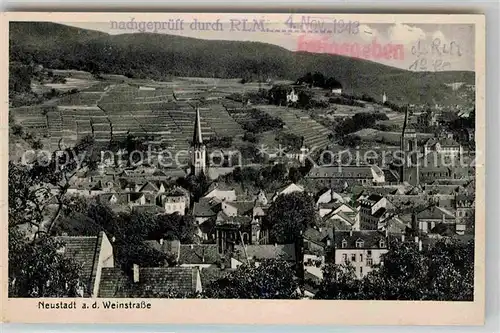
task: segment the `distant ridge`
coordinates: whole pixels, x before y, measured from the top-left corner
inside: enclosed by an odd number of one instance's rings
[[[308,72],[318,71],[327,76],[332,76],[341,82],[346,93],[367,94],[379,100],[385,91],[390,101],[397,103],[454,103],[454,92],[447,84],[458,82],[474,84],[474,73],[465,71],[433,72],[412,72],[365,60],[335,55],[292,52],[278,46],[256,42],[208,40],[162,34],[140,33],[114,35],[48,22],[10,22],[10,60],[25,63],[37,63],[50,68],[83,70],[95,73],[109,73],[126,75],[132,77],[164,80],[174,76],[237,78],[250,75],[271,78],[296,79]]]

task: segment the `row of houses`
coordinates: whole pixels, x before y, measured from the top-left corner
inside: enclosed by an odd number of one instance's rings
[[[160,267],[141,267],[135,264],[127,271],[115,266],[113,245],[104,232],[100,232],[98,236],[58,236],[57,239],[64,245],[57,251],[82,266],[81,280],[82,284],[80,296],[85,297],[125,298],[132,297],[170,297],[175,295],[201,293],[206,285],[218,278],[231,273],[240,266],[250,261],[258,265],[263,261],[271,259],[286,261],[300,271],[299,275],[312,274],[319,277],[322,269],[329,259],[336,263],[345,263],[349,261],[356,263],[359,272],[370,272],[370,266],[380,262],[381,254],[387,251],[387,239],[385,234],[377,232],[329,232],[335,238],[313,235],[313,229],[304,235],[304,246],[300,247],[295,244],[238,245],[230,253],[220,254],[217,244],[181,244],[177,241],[152,240],[144,242],[156,251],[173,256],[176,262]],[[311,261],[313,257],[311,249],[315,246],[322,250],[315,252],[321,263],[312,265]],[[327,260],[325,254],[328,249],[333,249],[334,256]],[[352,257],[355,251],[358,258]],[[365,259],[361,258],[365,252]]]
[[[164,297],[176,297],[200,293],[212,282],[233,272],[242,265],[251,262],[258,266],[265,260],[278,260],[287,262],[294,268],[301,282],[301,291],[304,297],[313,297],[319,283],[323,278],[323,270],[326,264],[348,265],[352,267],[355,277],[361,279],[383,262],[383,255],[389,251],[391,239],[404,242],[414,242],[420,250],[430,248],[436,239],[426,237],[422,238],[416,237],[392,236],[388,233],[374,230],[352,231],[337,231],[333,229],[309,228],[304,232],[300,241],[293,244],[238,245],[230,252],[220,254],[217,244],[182,244],[178,241],[150,240],[144,242],[154,250],[172,257],[174,261],[159,267],[141,267],[136,264],[125,270],[115,265],[113,244],[104,232],[100,232],[98,236],[57,236],[63,245],[59,250],[61,254],[82,266],[80,297],[120,298],[141,297],[145,298]]]

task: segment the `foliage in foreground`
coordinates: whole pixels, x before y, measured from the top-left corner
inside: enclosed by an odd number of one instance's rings
[[[85,287],[81,279],[81,266],[66,257],[57,251],[64,245],[51,237],[42,237],[34,241],[26,240],[18,230],[11,229],[9,235],[9,297],[77,297],[82,295]]]
[[[383,264],[360,280],[355,280],[351,267],[344,267],[336,265],[326,266],[324,273],[324,278],[315,297],[319,299],[353,299],[376,300],[426,300],[449,301],[473,301],[474,281],[474,243],[462,244],[450,239],[444,239],[437,242],[433,248],[427,251],[421,251],[413,244],[392,243],[391,249],[383,258]]]

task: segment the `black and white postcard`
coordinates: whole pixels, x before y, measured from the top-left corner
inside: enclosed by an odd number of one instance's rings
[[[3,321],[21,322],[360,324],[481,324],[484,319],[485,225],[484,161],[485,157],[485,36],[483,15],[432,15],[181,13],[8,13],[2,22],[4,90],[2,96],[2,210],[5,214],[2,243]]]

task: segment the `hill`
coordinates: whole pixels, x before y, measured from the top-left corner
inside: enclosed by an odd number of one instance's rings
[[[280,78],[294,80],[308,72],[320,72],[341,82],[346,93],[365,94],[378,98],[385,92],[394,103],[422,103],[461,104],[449,84],[455,82],[474,84],[474,72],[411,72],[365,60],[335,55],[293,52],[271,44],[251,42],[207,40],[161,34],[141,33],[114,35],[46,22],[11,22],[10,27],[10,61],[15,62],[40,64],[48,68],[84,70],[93,73],[107,73],[120,74],[135,78],[150,78],[158,80],[166,80],[174,76],[236,78],[248,76],[276,79]]]

